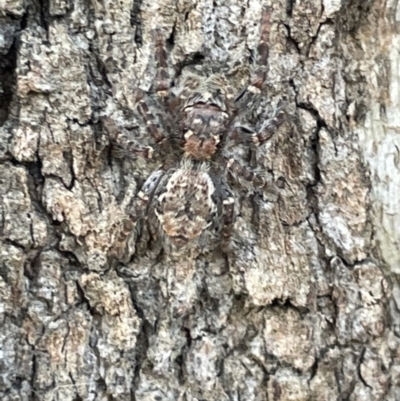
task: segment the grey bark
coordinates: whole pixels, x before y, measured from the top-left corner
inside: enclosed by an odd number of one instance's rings
[[[280,100],[290,121],[264,145],[252,151],[241,145],[236,148],[236,158],[268,176],[274,190],[262,192],[233,186],[238,213],[228,251],[214,250],[190,257],[173,257],[147,238],[140,240],[137,226],[125,236],[127,207],[143,182],[158,165],[159,160],[116,159],[101,123],[102,116],[116,119],[145,146],[151,142],[134,108],[134,88],[149,90],[155,74],[153,27],[162,27],[168,40],[170,75],[189,64],[206,65],[227,75],[238,91],[248,83],[259,33],[260,1],[158,0],[85,1],[49,0],[1,0],[0,5],[0,121],[0,400],[14,400],[186,400],[276,401],[281,400],[400,400],[400,259],[398,248],[400,238],[399,95],[399,7],[395,0],[282,0],[273,2],[269,71],[258,106],[248,113],[259,124]]]

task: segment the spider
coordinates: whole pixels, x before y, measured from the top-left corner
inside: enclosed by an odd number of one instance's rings
[[[162,167],[151,174],[144,184],[136,199],[135,208],[137,212],[132,219],[139,220],[149,213],[154,215],[158,230],[164,240],[177,249],[218,236],[224,240],[229,238],[234,218],[234,198],[225,178],[227,170],[231,175],[239,177],[257,187],[263,187],[265,183],[262,177],[244,167],[230,155],[225,145],[232,140],[235,120],[239,113],[239,106],[246,94],[255,95],[261,92],[261,87],[265,79],[268,58],[271,9],[264,6],[261,18],[261,33],[257,50],[258,58],[258,65],[247,88],[237,96],[225,77],[220,74],[212,74],[207,77],[185,71],[177,82],[174,93],[171,89],[164,38],[160,29],[155,30],[156,51],[155,56],[157,71],[152,91],[156,96],[158,105],[162,105],[164,118],[155,117],[150,109],[148,95],[139,89],[135,89],[138,113],[146,124],[147,130],[154,141],[156,149],[163,149],[169,159]],[[155,150],[122,138],[117,129],[107,122],[106,127],[117,143],[128,153],[150,158]],[[283,121],[282,113],[277,112],[262,129],[251,134],[252,141],[257,147],[268,140]],[[176,157],[171,161],[172,153],[179,151],[180,162],[176,164]]]

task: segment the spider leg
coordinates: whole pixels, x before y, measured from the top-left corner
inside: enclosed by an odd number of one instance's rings
[[[260,146],[271,138],[279,127],[282,125],[285,120],[285,114],[279,110],[278,110],[272,118],[268,121],[266,126],[261,128],[258,132],[253,134],[252,137],[253,142],[256,146]]]
[[[140,227],[139,223],[147,214],[148,210],[154,191],[163,175],[163,171],[159,170],[152,174],[146,181],[142,188],[136,196],[134,194],[137,186],[132,182],[130,182],[126,189],[124,197],[120,206],[125,215],[117,224],[119,228],[114,240],[111,252],[111,255],[121,259],[126,251],[127,240],[134,230]]]
[[[123,201],[121,207],[125,212],[127,216],[124,223],[128,228],[131,227],[130,234],[134,229],[136,232],[135,244],[136,252],[145,252],[148,246],[149,232],[154,232],[155,227],[147,222],[151,222],[149,210],[152,204],[157,189],[166,172],[160,168],[154,172],[149,176],[136,195],[134,193],[136,189],[136,185],[129,185]]]
[[[233,137],[234,140],[239,143],[247,143],[251,142],[256,146],[260,146],[270,139],[275,133],[280,126],[284,123],[285,119],[285,113],[278,108],[273,117],[268,120],[263,124],[259,130],[254,130],[246,126],[239,125],[235,127],[235,134]]]
[[[166,103],[169,103],[168,97],[170,86],[170,77],[168,71],[167,53],[165,46],[165,41],[161,29],[159,28],[154,31],[155,49],[155,54],[156,74],[151,92],[156,94],[162,100],[167,99]],[[142,89],[137,89],[135,98],[136,104],[136,109],[146,124],[149,133],[157,144],[161,144],[167,139],[163,125],[158,121],[149,108],[146,99],[147,94]],[[168,104],[163,103],[167,110],[168,108]],[[166,114],[165,118],[169,119]]]
[[[266,77],[266,72],[268,67],[269,45],[271,25],[271,17],[272,11],[271,7],[264,7],[262,12],[261,23],[261,31],[260,38],[257,50],[259,60],[258,61],[258,67],[254,73],[251,82],[249,90],[259,92],[264,81]]]
[[[164,171],[160,169],[152,173],[145,182],[135,198],[131,209],[132,211],[130,214],[131,218],[137,221],[141,219],[147,215],[150,204],[156,190],[159,184],[165,173]]]
[[[165,47],[165,42],[162,33],[161,29],[157,28],[155,32],[155,53],[156,73],[154,87],[154,91],[159,97],[163,98],[167,96],[169,91],[170,85],[170,77],[168,72],[167,53]]]
[[[257,95],[261,92],[261,88],[265,80],[268,67],[269,45],[271,27],[271,23],[272,7],[265,6],[262,11],[261,20],[261,30],[259,42],[257,48],[257,67],[252,75],[249,86],[236,97],[235,102],[242,100],[247,93],[251,97]]]
[[[222,212],[222,227],[221,234],[223,242],[228,242],[231,235],[234,221],[234,198],[230,191],[226,191],[226,197],[224,197],[222,204],[223,209]]]
[[[253,184],[256,187],[262,188],[266,185],[266,181],[261,175],[257,174],[242,166],[234,157],[230,156],[224,156],[224,157],[228,171],[232,174],[233,177],[239,179],[243,179],[248,182]]]
[[[143,90],[137,88],[136,97],[136,108],[142,118],[146,124],[148,131],[156,143],[156,144],[160,144],[165,141],[166,137],[163,129],[161,125],[157,121],[155,117],[149,108],[145,99],[145,94]]]
[[[144,158],[148,159],[152,158],[153,152],[153,148],[149,146],[144,146],[139,144],[135,141],[130,139],[124,134],[123,129],[118,127],[113,119],[107,117],[102,119],[103,125],[110,137],[114,145],[113,150],[113,155],[118,158],[122,158],[126,156],[136,155]]]

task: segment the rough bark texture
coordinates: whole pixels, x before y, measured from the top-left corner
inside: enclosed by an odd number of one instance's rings
[[[261,192],[232,185],[238,213],[228,251],[216,248],[197,256],[179,258],[160,251],[160,245],[126,226],[127,205],[159,162],[132,158],[115,159],[100,118],[117,118],[143,146],[152,143],[133,106],[136,86],[148,91],[155,76],[153,27],[160,26],[168,39],[169,64],[172,76],[190,64],[207,65],[228,75],[235,89],[243,88],[248,80],[259,33],[261,0],[122,0],[118,1],[60,0],[1,0],[0,9],[0,400],[33,400],[138,400],[276,401],[293,400],[400,400],[400,201],[399,25],[400,7],[395,0],[274,0],[269,70],[258,107],[249,111],[251,121],[260,122],[268,110],[280,100],[290,121],[264,145],[251,151],[243,145],[237,147],[237,159],[268,175],[274,190]]]

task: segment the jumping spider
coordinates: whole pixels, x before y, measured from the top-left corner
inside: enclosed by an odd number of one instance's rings
[[[185,72],[179,80],[173,94],[171,88],[164,40],[161,30],[156,30],[156,49],[155,56],[157,71],[153,90],[163,108],[163,117],[155,117],[150,110],[148,97],[142,90],[136,89],[137,109],[155,143],[156,148],[163,148],[169,157],[173,149],[179,149],[181,161],[167,161],[162,168],[152,173],[137,196],[135,207],[140,211],[132,219],[139,219],[149,211],[155,215],[159,231],[165,241],[178,248],[194,243],[201,243],[203,238],[215,235],[223,240],[228,238],[234,218],[234,199],[224,177],[226,171],[241,178],[257,187],[261,187],[266,184],[260,176],[243,167],[226,150],[226,143],[232,140],[233,127],[244,93],[258,94],[265,79],[268,58],[271,9],[265,6],[261,18],[261,33],[258,48],[258,66],[253,75],[250,84],[244,92],[237,97],[225,77],[219,74],[213,74],[207,77]],[[260,131],[251,133],[252,142],[257,146],[268,140],[283,121],[282,113],[276,113]],[[138,154],[149,159],[155,149],[141,146],[131,141],[123,140],[116,134],[115,139],[128,153]]]

